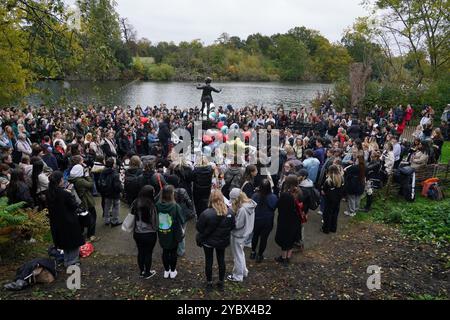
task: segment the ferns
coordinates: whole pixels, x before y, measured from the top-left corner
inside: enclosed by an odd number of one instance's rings
[[[8,200],[6,197],[0,199],[0,228],[4,228],[8,227],[17,226],[22,224],[28,219],[28,215],[24,213],[21,209],[25,204],[25,202],[9,205],[7,204]]]

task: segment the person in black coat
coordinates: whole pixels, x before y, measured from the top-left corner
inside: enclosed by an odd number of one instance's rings
[[[288,264],[292,254],[292,250],[300,232],[301,222],[297,212],[295,201],[298,198],[301,191],[298,185],[298,181],[296,175],[291,175],[286,178],[278,203],[278,214],[277,227],[275,241],[281,248],[283,254],[275,260],[285,265]]]
[[[49,218],[52,237],[55,247],[64,250],[64,263],[66,267],[79,263],[79,249],[85,242],[82,234],[82,230],[77,212],[78,205],[74,197],[70,191],[64,189],[63,173],[59,171],[54,171],[49,179],[49,188],[47,192]]]
[[[203,211],[207,209],[209,199],[211,192],[212,181],[213,171],[212,167],[208,164],[206,159],[203,159],[202,164],[194,168],[193,175],[193,198],[196,211],[197,215],[200,215]]]
[[[361,128],[357,120],[353,120],[351,125],[349,129],[348,127],[347,133],[352,140],[360,139],[361,137]]]
[[[30,192],[30,189],[26,183],[24,177],[24,173],[22,169],[14,169],[11,173],[10,182],[7,189],[8,205],[9,205],[21,202],[25,202],[27,208],[32,208],[34,202]]]
[[[369,187],[367,191],[366,204],[364,211],[369,212],[371,208],[373,201],[373,188],[381,188],[382,175],[381,171],[382,167],[382,164],[380,160],[381,154],[377,151],[372,151],[370,161],[367,166],[367,177],[369,181]]]
[[[219,267],[219,280],[218,284],[219,288],[223,288],[226,270],[225,259],[225,250],[230,244],[230,238],[231,232],[235,227],[235,218],[231,210],[225,205],[221,191],[217,190],[212,190],[209,202],[209,208],[200,214],[196,227],[198,233],[196,239],[198,245],[203,247],[205,255],[205,270],[207,281],[207,288],[212,289],[212,271],[214,250],[216,250],[216,254]]]
[[[345,191],[347,196],[348,210],[343,214],[354,217],[359,209],[361,197],[364,193],[366,181],[366,167],[363,153],[359,153],[357,157],[357,163],[348,167],[344,170],[345,184]]]
[[[334,233],[337,231],[337,224],[339,211],[340,207],[340,203],[343,197],[344,193],[344,187],[343,189],[344,182],[339,167],[335,165],[331,165],[328,170],[326,179],[322,186],[322,193],[324,200],[323,222],[322,231],[323,233],[327,234],[331,232]]]
[[[162,158],[165,159],[168,157],[169,151],[169,144],[171,136],[170,129],[170,118],[166,117],[163,122],[159,124],[158,138],[162,148]]]
[[[205,81],[205,85],[200,85],[200,83],[197,87],[198,90],[203,90],[201,99],[202,105],[202,110],[201,108],[202,116],[206,105],[207,109],[207,115],[209,115],[210,111],[210,106],[212,102],[213,104],[212,92],[220,93],[222,90],[215,89],[215,88],[211,86],[212,79],[208,77]]]

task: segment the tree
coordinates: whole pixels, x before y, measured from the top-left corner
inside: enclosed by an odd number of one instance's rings
[[[448,73],[450,58],[450,45],[448,40],[450,36],[449,1],[445,0],[378,0],[374,2],[375,9],[383,12],[382,19],[381,28],[389,31],[393,39],[401,45],[404,39],[409,52],[414,54],[416,65],[419,75],[416,84],[420,84],[425,76],[425,66],[421,59],[421,52],[426,51],[431,67],[431,76],[436,77],[441,69]],[[372,1],[366,1],[366,4],[372,4]]]
[[[116,2],[109,0],[78,0],[78,4],[81,12],[81,32],[82,44],[84,51],[84,61],[83,68],[86,75],[90,79],[99,80],[112,79],[119,77],[119,67],[131,62],[128,55],[123,52],[121,37],[121,32],[118,13],[115,10]]]
[[[306,71],[309,64],[309,59],[308,50],[304,44],[300,41],[295,40],[294,38],[290,36],[285,35],[278,38],[276,44],[276,49],[278,60],[278,65],[281,78],[283,80],[295,81],[304,80],[304,76]]]

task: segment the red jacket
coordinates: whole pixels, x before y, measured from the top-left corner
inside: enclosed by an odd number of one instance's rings
[[[413,109],[411,108],[412,109],[407,110],[409,109],[406,110],[406,115],[405,117],[406,121],[410,121],[412,118],[413,113]]]

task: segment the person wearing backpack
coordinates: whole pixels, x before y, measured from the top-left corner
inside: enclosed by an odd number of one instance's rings
[[[222,190],[223,195],[228,199],[229,199],[230,193],[232,189],[241,187],[241,183],[243,176],[243,170],[240,165],[241,164],[234,163],[230,165],[230,166],[225,172],[224,176],[225,184]]]
[[[95,202],[94,198],[92,194],[93,186],[93,180],[89,174],[89,170],[83,166],[83,160],[81,156],[77,155],[72,157],[72,161],[74,165],[71,169],[69,174],[68,181],[73,184],[77,193],[79,197],[82,202],[83,207],[89,211],[88,220],[90,221],[86,222],[87,232],[87,238],[92,242],[98,241],[100,238],[95,236],[96,230],[96,224],[97,216],[95,206]]]
[[[207,282],[207,289],[209,290],[213,288],[212,279],[213,256],[215,250],[219,269],[219,280],[217,284],[219,289],[223,289],[226,270],[225,257],[225,250],[230,244],[231,231],[235,228],[235,218],[233,212],[226,205],[224,201],[224,196],[220,190],[212,190],[210,196],[208,207],[205,211],[200,214],[196,226],[198,233],[196,237],[197,245],[203,248],[205,256],[205,271]]]
[[[232,209],[235,214],[236,226],[231,232],[231,248],[234,260],[234,264],[233,273],[227,277],[228,280],[234,282],[242,282],[248,275],[248,271],[246,264],[244,249],[245,243],[250,235],[252,234],[254,226],[256,202],[248,198],[244,192],[236,188],[230,192],[230,199],[232,202]]]
[[[135,217],[134,233],[133,237],[136,243],[138,251],[138,256],[137,258],[140,271],[140,277],[146,279],[152,278],[156,273],[156,271],[151,269],[152,265],[152,258],[153,250],[156,244],[157,238],[158,223],[157,220],[157,213],[154,201],[154,187],[147,185],[142,188],[137,197],[131,206],[131,212]]]
[[[183,233],[185,233],[187,222],[195,217],[196,217],[194,209],[193,203],[186,189],[180,187],[180,178],[176,175],[170,175],[167,179],[167,183],[175,188],[175,197],[176,203],[180,205],[185,223],[182,225]],[[177,251],[178,256],[180,257],[184,256],[185,252],[185,237],[179,244]]]
[[[124,190],[127,203],[131,205],[137,197],[140,191],[143,186],[143,179],[142,162],[138,156],[133,156],[130,160],[130,165],[129,169],[125,173],[124,186]]]
[[[112,228],[119,226],[123,223],[119,221],[120,202],[120,198],[123,188],[121,183],[119,174],[115,168],[116,163],[114,158],[107,158],[105,166],[105,170],[101,174],[99,181],[100,189],[102,196],[105,200],[104,213],[104,221],[106,226],[111,225]]]
[[[182,228],[185,222],[182,213],[182,209],[175,201],[174,187],[170,185],[166,185],[162,190],[160,199],[156,205],[158,216],[159,225],[158,230],[158,236],[160,245],[163,250],[162,257],[164,268],[164,279],[175,279],[177,275],[176,264],[177,266],[177,252],[178,246],[184,236]]]
[[[309,174],[306,169],[303,169],[298,172],[299,187],[301,191],[299,200],[303,205],[302,209],[306,217],[310,210],[315,210],[319,207],[320,203],[320,194],[318,190],[314,187],[314,183],[308,178]],[[304,247],[304,223],[301,223],[299,238],[296,244],[302,251]]]

